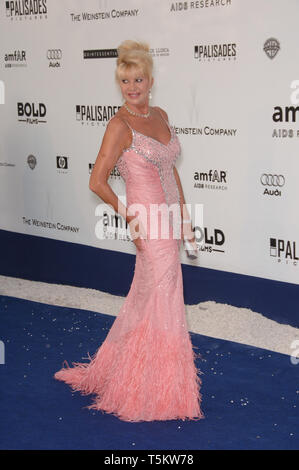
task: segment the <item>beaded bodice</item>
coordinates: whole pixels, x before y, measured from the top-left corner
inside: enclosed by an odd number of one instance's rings
[[[117,162],[116,166],[126,183],[134,183],[134,178],[141,174],[146,184],[146,176],[148,173],[149,179],[147,183],[147,191],[150,183],[153,169],[159,177],[165,197],[165,202],[169,205],[180,202],[180,195],[174,175],[173,168],[181,150],[179,141],[172,126],[169,126],[171,135],[170,141],[166,145],[151,137],[138,132],[132,128],[132,142],[130,147],[124,150]]]

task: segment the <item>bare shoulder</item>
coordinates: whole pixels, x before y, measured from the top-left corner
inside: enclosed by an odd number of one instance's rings
[[[164,119],[168,121],[168,116],[166,112],[166,111],[161,108],[157,106],[155,106],[154,109],[159,112],[161,113],[164,118]]]
[[[122,114],[117,114],[111,118],[108,123],[106,127],[106,131],[110,134],[117,134],[118,136],[121,134],[127,133],[128,127],[127,125],[122,118]]]

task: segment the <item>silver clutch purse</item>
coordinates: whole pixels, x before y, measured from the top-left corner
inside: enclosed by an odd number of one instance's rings
[[[188,239],[184,238],[184,244],[187,256],[191,259],[194,259],[198,258],[198,248],[195,248],[195,242],[192,244]]]

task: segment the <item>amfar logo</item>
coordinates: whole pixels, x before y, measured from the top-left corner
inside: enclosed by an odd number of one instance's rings
[[[270,59],[274,59],[280,49],[280,44],[277,39],[271,38],[269,38],[264,44],[263,50]]]
[[[28,17],[38,19],[38,14],[40,19],[43,14],[47,19],[47,0],[17,0],[13,1],[5,1],[6,11],[6,16],[12,19],[18,19],[22,20],[22,18],[28,19]]]
[[[39,104],[31,103],[26,103],[18,102],[17,105],[17,113],[19,118],[18,121],[21,122],[26,122],[29,124],[33,124],[44,123],[48,122],[44,119],[40,119],[45,117],[46,115],[46,107],[44,103],[37,103]]]
[[[292,242],[288,240],[278,239],[274,238],[270,238],[270,256],[278,258],[278,262],[281,262],[281,258],[283,258],[287,261],[285,262],[292,261],[295,266],[296,265],[299,258],[296,255],[296,242],[294,241]]]
[[[99,125],[101,124],[104,125],[112,118],[121,107],[122,106],[102,105],[76,105],[76,120],[81,122],[81,124],[94,125],[96,124]]]
[[[228,189],[226,178],[227,178],[227,171],[219,170],[221,171],[215,170],[209,170],[209,172],[194,172],[194,188],[205,189],[217,189],[224,190]]]
[[[14,52],[10,53],[6,53],[4,56],[5,66],[6,68],[17,67],[22,67],[27,66],[26,61],[26,51],[24,50],[15,50]]]
[[[273,121],[276,122],[296,122],[297,114],[298,111],[299,113],[299,106],[296,107],[292,106],[285,106],[284,108],[279,106],[275,106],[274,108],[274,112],[272,116]]]
[[[223,44],[197,45],[194,46],[194,58],[200,60],[198,61],[206,60],[210,61],[210,59],[214,60],[218,59],[218,61],[222,59],[223,61],[226,60],[236,59],[237,52],[237,48],[236,43],[227,43]]]

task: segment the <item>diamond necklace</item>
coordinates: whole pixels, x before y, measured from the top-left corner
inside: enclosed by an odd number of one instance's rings
[[[123,105],[128,112],[133,115],[138,117],[147,118],[150,116],[151,112],[149,109],[148,113],[144,114],[135,112],[130,109],[126,104],[125,102]]]

